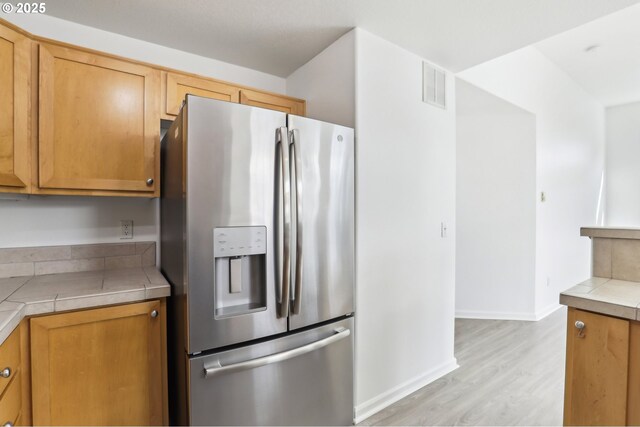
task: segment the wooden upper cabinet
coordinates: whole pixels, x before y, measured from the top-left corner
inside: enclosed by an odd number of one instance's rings
[[[159,196],[160,83],[160,71],[150,67],[89,52],[43,43],[39,46],[39,182],[40,192],[63,194],[97,194]]]
[[[160,425],[168,423],[165,398],[166,386],[163,382],[166,375],[163,357],[164,309],[160,301],[145,302],[45,316],[31,319],[31,357],[33,425]]]
[[[187,94],[238,103],[239,101],[240,88],[220,82],[208,79],[169,72],[163,73],[165,101],[164,114],[171,116],[178,116],[180,108]]]
[[[630,337],[630,321],[570,308],[568,312],[564,425],[627,425],[628,386]],[[576,322],[581,322],[585,326],[579,330],[576,326]],[[638,405],[635,400],[631,405]]]
[[[30,114],[31,40],[23,35],[0,24],[0,192],[27,193],[30,189],[30,157],[29,126]]]
[[[305,116],[305,101],[299,99],[278,95],[271,94],[245,89],[241,89],[240,94],[240,103],[248,105],[260,107],[284,112],[290,114]]]
[[[209,78],[192,75],[53,41],[33,36],[0,19],[0,192],[18,193],[158,197],[160,193],[160,118],[174,120],[187,94],[254,106],[305,116],[305,100],[256,90]]]

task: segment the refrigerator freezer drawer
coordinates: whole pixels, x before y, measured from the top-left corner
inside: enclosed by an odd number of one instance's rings
[[[353,420],[353,317],[340,321],[273,340],[214,354],[192,357],[189,362],[190,392],[190,416],[192,425],[351,425]]]

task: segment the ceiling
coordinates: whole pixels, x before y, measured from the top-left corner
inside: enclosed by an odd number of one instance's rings
[[[638,4],[548,39],[536,44],[539,50],[567,73],[580,85],[606,106],[610,106],[640,101],[640,4]],[[590,52],[585,52],[585,48],[596,45],[600,46]]]
[[[47,0],[47,14],[90,26],[285,77],[301,66],[350,29],[357,26],[378,35],[450,70],[456,72],[554,35],[635,3],[640,0],[343,0]]]

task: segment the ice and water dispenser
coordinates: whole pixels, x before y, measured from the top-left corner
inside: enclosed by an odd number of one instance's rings
[[[246,227],[220,227],[214,229],[214,256],[215,318],[222,318],[266,310],[266,226],[248,226]]]

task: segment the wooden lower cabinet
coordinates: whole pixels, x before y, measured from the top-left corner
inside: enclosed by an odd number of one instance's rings
[[[161,425],[167,423],[166,356],[165,328],[166,322],[164,300],[152,301],[37,317],[30,320],[32,404],[33,425]]]
[[[13,425],[21,425],[21,421],[20,415],[23,408],[22,402],[23,400],[23,365],[21,362],[21,353],[20,340],[21,328],[17,327],[11,334],[0,346],[0,426]]]
[[[18,419],[20,418],[22,397],[22,381],[20,371],[15,373],[14,378],[9,385],[5,393],[0,400],[0,419],[3,426],[12,425],[18,425]]]
[[[637,404],[640,400],[640,329],[640,323],[576,309],[570,307],[568,312],[565,386],[564,425],[640,425],[640,409]]]

